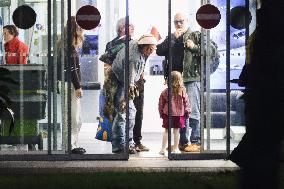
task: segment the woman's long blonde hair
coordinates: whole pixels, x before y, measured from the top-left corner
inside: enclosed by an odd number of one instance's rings
[[[181,95],[184,89],[184,85],[181,73],[177,71],[172,71],[171,74],[172,82],[173,96],[176,96],[180,94]]]
[[[71,35],[72,45],[75,49],[79,47],[81,47],[82,44],[84,39],[83,33],[83,29],[78,25],[76,21],[75,16],[71,16],[70,26],[71,28]],[[64,28],[64,33],[65,49],[67,49],[67,39],[68,37],[67,32],[68,32],[67,30],[69,22],[67,22],[67,24]],[[61,41],[60,39],[58,44],[61,49],[62,46],[62,39]]]
[[[84,39],[83,34],[83,29],[78,25],[76,21],[75,16],[71,16],[71,32],[72,46],[74,46],[76,48],[81,46],[83,42]],[[65,38],[67,39],[67,25],[64,30],[65,34]]]

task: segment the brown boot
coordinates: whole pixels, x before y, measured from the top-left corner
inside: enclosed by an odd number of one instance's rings
[[[184,147],[184,152],[200,152],[201,146],[197,144],[192,144],[188,145],[185,149]]]
[[[140,150],[140,152],[145,151],[149,151],[150,149],[142,144],[142,143],[138,144],[137,144],[134,146]]]

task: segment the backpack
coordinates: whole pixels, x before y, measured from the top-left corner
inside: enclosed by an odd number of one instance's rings
[[[101,61],[110,65],[112,65],[113,62],[116,57],[117,53],[125,46],[125,40],[122,38],[121,38],[117,39],[117,40],[113,42],[113,44],[110,48],[106,49],[106,52],[99,57],[99,61],[100,59]]]
[[[210,59],[209,57],[210,65],[210,74],[214,73],[217,69],[219,65],[220,61],[220,55],[218,51],[218,46],[211,38],[210,41]]]

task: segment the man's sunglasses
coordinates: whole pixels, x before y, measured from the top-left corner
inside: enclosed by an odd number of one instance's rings
[[[184,23],[184,20],[175,20],[174,23],[177,24],[179,23],[182,24]]]

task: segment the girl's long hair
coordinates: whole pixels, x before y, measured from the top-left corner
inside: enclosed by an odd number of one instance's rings
[[[184,89],[184,85],[181,73],[177,71],[173,71],[171,72],[172,84],[173,92],[173,96],[182,95],[182,93]]]
[[[81,47],[82,44],[84,39],[83,33],[83,29],[78,25],[76,21],[75,16],[71,16],[71,22],[70,20],[71,30],[71,36],[72,44],[71,44],[75,49],[79,47]],[[68,36],[67,34],[68,26],[69,22],[67,22],[67,24],[64,28],[64,36],[65,46],[65,50],[67,50],[67,40]],[[62,41],[60,38],[58,45],[61,49],[62,45]]]

